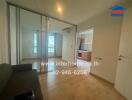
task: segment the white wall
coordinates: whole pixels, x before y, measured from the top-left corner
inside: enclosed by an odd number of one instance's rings
[[[63,59],[69,62],[73,62],[74,64],[75,60],[75,47],[76,49],[75,42],[76,38],[75,27],[71,27],[69,31],[69,29],[65,30],[62,34],[63,34],[63,38],[62,51],[62,59]]]
[[[119,17],[113,17],[111,16],[109,11],[107,11],[84,22],[79,25],[78,26],[78,31],[81,31],[86,30],[91,26],[93,26],[94,27],[93,40],[92,60],[92,64],[91,73],[92,73],[104,79],[110,81],[108,82],[114,83],[115,79],[116,71],[117,62],[118,52],[120,36],[121,25],[122,19]],[[98,61],[99,65],[98,66],[94,66],[95,57],[99,57],[102,58],[102,61]]]
[[[6,4],[5,0],[0,0],[0,63],[8,63],[9,62],[8,59],[8,41],[7,36],[8,38],[7,33],[7,23],[6,25],[7,21],[7,19],[6,21],[7,17],[6,12],[7,14],[6,9]]]
[[[11,63],[12,65],[16,65],[17,63],[17,50],[16,47],[17,49],[16,42],[17,42],[16,39],[17,38],[16,35],[16,7],[12,6],[10,6],[10,43],[11,57]]]
[[[120,49],[119,53],[127,58],[122,58],[122,60],[118,62],[117,72],[116,76],[115,87],[119,92],[127,98],[127,100],[132,100],[132,85],[131,87],[132,83],[132,6],[126,10],[125,15],[123,19],[122,29],[121,36]]]

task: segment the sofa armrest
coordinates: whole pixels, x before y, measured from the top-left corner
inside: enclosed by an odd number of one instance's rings
[[[22,64],[18,65],[13,65],[12,67],[13,71],[26,71],[24,70],[28,71],[26,70],[32,70],[32,64]]]

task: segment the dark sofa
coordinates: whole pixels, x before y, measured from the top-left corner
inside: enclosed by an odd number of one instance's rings
[[[35,100],[43,100],[43,99],[41,91],[39,82],[38,77],[38,73],[36,72],[37,71],[32,69],[32,65],[30,64],[25,64],[12,66],[8,64],[0,64],[0,100],[11,100],[8,98],[11,98],[17,95],[18,94],[20,94],[30,90],[31,91],[33,92]]]

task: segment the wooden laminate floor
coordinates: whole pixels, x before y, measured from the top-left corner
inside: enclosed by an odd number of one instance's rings
[[[40,74],[39,77],[41,87],[44,99],[45,100],[125,100],[125,98],[120,95],[114,88],[112,85],[91,75],[89,74],[77,75],[79,74],[62,74],[61,72],[65,72],[66,70],[71,71],[79,70],[80,68],[75,67],[71,66],[65,67],[67,66],[59,66],[55,68],[53,67],[56,67],[52,64],[51,64],[53,69],[55,70],[46,74]],[[56,60],[51,60],[51,63],[54,62]],[[57,73],[59,70],[60,72],[61,73]],[[58,62],[61,60],[57,60]]]

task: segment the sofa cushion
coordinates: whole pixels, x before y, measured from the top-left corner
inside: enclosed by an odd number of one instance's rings
[[[6,85],[8,81],[12,74],[12,69],[11,65],[7,64],[0,64],[0,95]]]

